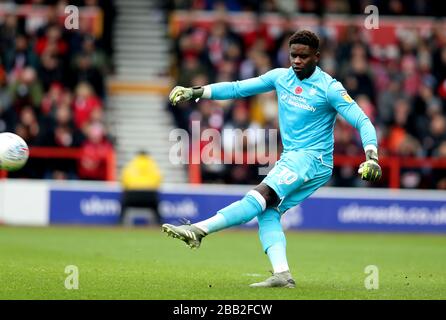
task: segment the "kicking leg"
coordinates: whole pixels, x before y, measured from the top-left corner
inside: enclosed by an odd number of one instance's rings
[[[206,220],[199,222],[195,225],[207,233],[212,233],[234,226],[246,223],[263,212],[266,207],[278,203],[278,198],[274,191],[265,184],[261,184],[252,190],[242,199],[233,203],[230,205],[218,211],[216,215]]]
[[[263,212],[268,205],[277,204],[278,198],[274,191],[265,184],[261,184],[246,194],[245,197],[218,211],[217,214],[210,218],[192,225],[174,226],[166,223],[162,227],[163,231],[169,235],[184,241],[192,248],[199,248],[202,238],[211,233],[234,226],[246,223]]]

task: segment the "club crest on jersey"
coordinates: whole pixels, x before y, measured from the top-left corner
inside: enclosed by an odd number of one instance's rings
[[[302,87],[298,86],[297,86],[295,90],[296,95],[297,94],[301,94],[303,91]]]
[[[348,103],[352,103],[353,101],[353,100],[349,95],[347,92],[348,91],[342,91],[341,94],[342,98]]]

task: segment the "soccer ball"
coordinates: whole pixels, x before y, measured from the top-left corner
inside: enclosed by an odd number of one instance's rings
[[[24,166],[28,159],[29,155],[29,150],[27,145],[25,141],[19,136],[15,134],[8,132],[0,133],[0,169],[8,171],[15,171],[20,169]]]

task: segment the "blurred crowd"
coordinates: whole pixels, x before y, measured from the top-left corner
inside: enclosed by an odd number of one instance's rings
[[[440,1],[430,0],[265,0],[261,1],[255,0],[169,0],[162,3],[170,10],[178,9],[185,10],[217,10],[224,7],[224,9],[233,12],[248,11],[260,14],[273,12],[278,13],[308,13],[320,15],[328,13],[345,14],[363,14],[365,6],[374,5],[379,8],[380,15],[398,15],[425,16],[444,17],[446,13],[446,9]]]
[[[14,11],[4,11],[0,17],[0,132],[8,131],[18,134],[32,147],[41,147],[80,148],[81,159],[60,159],[30,158],[25,168],[15,173],[9,173],[10,177],[42,178],[53,179],[81,179],[102,180],[106,179],[105,162],[106,156],[113,147],[112,141],[108,136],[104,123],[105,96],[105,78],[112,70],[111,59],[112,51],[110,43],[111,36],[108,31],[99,36],[80,21],[79,28],[69,30],[64,27],[63,13],[67,4],[76,4],[80,8],[88,6],[96,7],[102,5],[101,1],[94,0],[76,1],[15,1],[15,4],[47,5],[46,18],[34,19],[30,16],[16,14]],[[104,26],[106,31],[112,11],[105,10]],[[13,5],[14,1],[2,1],[0,5]],[[110,7],[106,5],[102,9]]]
[[[439,25],[425,33],[415,29],[400,30],[396,42],[377,51],[362,34],[363,28],[352,25],[339,35],[322,23],[314,30],[321,38],[321,56],[320,67],[341,82],[375,125],[378,134],[380,156],[425,157],[446,158],[446,30]],[[227,20],[225,14],[220,14],[208,29],[190,22],[174,38],[175,46],[172,71],[179,86],[196,86],[215,82],[239,80],[258,76],[276,67],[289,67],[288,48],[288,37],[297,30],[286,29],[272,37],[261,25],[254,32],[236,33]],[[277,129],[277,105],[275,92],[240,100],[217,101],[207,100],[180,104],[171,108],[178,127],[190,130],[191,121],[200,120],[201,130],[212,128],[222,131],[226,128],[254,129],[258,128]],[[279,6],[284,3],[291,3],[304,12],[312,2],[346,7],[346,12],[354,12],[356,1],[233,1],[213,2],[212,9],[209,1],[179,1],[174,1],[176,6],[191,5],[196,9],[233,10],[258,10],[259,4]],[[257,167],[250,165],[203,165],[201,169],[204,182],[247,183],[258,183],[263,177],[258,175]],[[433,188],[446,189],[446,169],[426,168],[406,168],[401,171],[401,188]],[[359,134],[340,117],[335,128],[335,153],[354,156],[364,156]],[[405,1],[393,0],[381,5],[388,14],[433,14],[432,7],[423,6],[426,1]],[[354,166],[336,167],[330,183],[337,186],[361,186],[366,184],[358,178]],[[225,143],[232,139],[223,139],[222,150],[230,150],[234,147]],[[250,147],[249,140],[241,148],[249,151]],[[388,180],[383,179],[381,186],[388,186]]]

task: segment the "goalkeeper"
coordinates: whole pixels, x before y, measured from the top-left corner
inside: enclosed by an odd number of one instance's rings
[[[371,122],[354,100],[348,94],[342,84],[320,69],[317,65],[320,57],[318,36],[313,33],[305,30],[294,33],[289,40],[289,55],[291,67],[274,69],[258,77],[240,81],[216,83],[200,87],[186,88],[178,86],[171,91],[169,98],[173,105],[187,100],[203,98],[219,100],[241,98],[276,90],[279,112],[279,126],[284,150],[274,167],[261,183],[238,201],[220,210],[211,218],[197,223],[178,226],[164,224],[162,228],[169,236],[183,240],[192,248],[198,248],[203,238],[209,234],[234,226],[244,224],[257,216],[261,244],[273,267],[273,275],[264,281],[249,285],[253,287],[280,287],[295,288],[295,283],[289,269],[286,254],[286,238],[280,222],[281,216],[289,209],[299,204],[327,182],[332,174],[334,141],[333,134],[336,117],[338,113],[359,131],[365,153],[365,161],[360,165],[358,172],[362,179],[369,181],[378,181],[382,173],[378,161],[377,141],[375,129]]]

